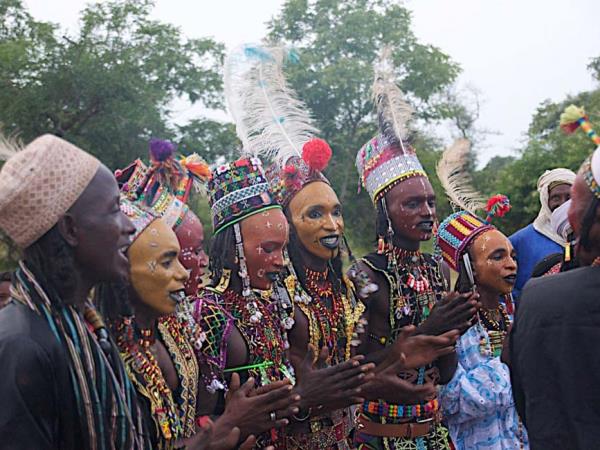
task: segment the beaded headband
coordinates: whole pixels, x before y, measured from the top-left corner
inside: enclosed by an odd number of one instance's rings
[[[581,170],[585,181],[588,187],[594,196],[600,199],[600,187],[598,181],[600,178],[600,146],[594,153],[586,158],[581,166]]]
[[[366,143],[359,151],[356,158],[356,165],[360,178],[361,186],[366,189],[375,204],[386,192],[405,179],[418,176],[428,177],[412,147],[405,143],[402,144],[404,149],[395,144],[391,144],[384,135],[379,134]]]
[[[215,168],[208,183],[208,192],[215,235],[227,227],[242,220],[247,217],[261,211],[281,207],[275,200],[263,171],[261,161],[257,158],[243,158],[233,162],[221,165]]]
[[[121,194],[120,205],[120,209],[131,221],[135,227],[135,231],[132,237],[132,242],[136,240],[140,235],[152,222],[158,218],[153,212],[132,201],[125,196]]]
[[[273,164],[267,169],[266,176],[270,183],[271,189],[277,200],[283,207],[287,207],[293,197],[306,185],[312,182],[320,181],[330,185],[329,181],[322,173],[331,158],[332,152],[326,141],[318,138],[314,138],[303,144],[302,158],[295,156],[289,157],[283,167],[276,163]]]

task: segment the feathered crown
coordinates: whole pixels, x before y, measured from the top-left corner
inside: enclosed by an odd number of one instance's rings
[[[404,95],[395,82],[394,68],[391,47],[384,47],[375,66],[375,78],[372,90],[374,103],[376,107],[379,127],[379,133],[362,147],[357,154],[356,165],[360,178],[360,184],[368,191],[374,203],[390,189],[407,178],[415,176],[427,176],[414,150],[408,143],[409,130],[408,125],[413,113],[413,109],[404,98]]]
[[[460,259],[464,251],[475,238],[484,232],[494,228],[491,224],[492,218],[504,216],[511,208],[508,197],[499,194],[491,197],[486,203],[483,202],[481,194],[472,187],[472,178],[468,170],[468,166],[470,151],[470,142],[465,139],[459,139],[444,151],[437,167],[437,173],[441,183],[453,207],[460,209],[448,217],[439,225],[435,241],[436,254],[442,257],[454,270],[458,270]],[[476,210],[485,210],[487,219],[483,220],[476,215]]]
[[[166,220],[169,225],[176,226],[180,223],[189,209],[186,203],[193,188],[198,191],[203,190],[211,175],[209,166],[200,156],[194,153],[188,156],[176,155],[176,145],[167,140],[152,139],[149,144],[150,166],[146,166],[139,158],[122,170],[115,171],[115,175],[119,184],[121,191],[129,200],[142,203],[146,206],[152,208],[154,212]]]
[[[225,91],[230,111],[234,119],[238,136],[243,144],[242,154],[247,157],[258,157],[274,160],[273,164],[266,172],[273,191],[282,205],[287,205],[295,193],[308,183],[314,181],[322,181],[329,183],[321,172],[326,168],[332,154],[331,147],[323,140],[315,137],[318,131],[307,111],[307,107],[297,98],[295,92],[287,85],[283,71],[283,66],[286,61],[299,61],[295,51],[280,47],[268,47],[253,45],[245,45],[228,55],[225,64]]]

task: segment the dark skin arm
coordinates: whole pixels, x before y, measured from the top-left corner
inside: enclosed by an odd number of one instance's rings
[[[369,332],[376,337],[388,337],[391,332],[389,324],[389,290],[387,280],[381,275],[373,271],[366,265],[359,263],[359,268],[367,273],[372,282],[376,283],[379,287],[377,291],[370,294],[364,301],[367,308],[363,317],[366,319],[365,332],[360,338],[361,343],[357,350],[366,355],[366,360],[377,363],[375,378],[366,388],[365,396],[370,399],[383,398],[391,402],[406,404],[424,402],[432,398],[435,389],[431,382],[421,386],[408,382],[397,376],[399,372],[408,368],[419,367],[430,363],[443,355],[454,354],[454,343],[458,335],[458,331],[451,331],[449,335],[435,337],[443,339],[439,342],[435,342],[433,354],[431,343],[426,341],[433,336],[414,336],[417,332],[414,327],[406,328],[393,345],[387,346],[383,343],[368,336]],[[410,341],[409,336],[421,339]]]
[[[288,335],[290,342],[290,359],[297,375],[297,383],[296,390],[300,393],[303,412],[302,417],[304,417],[309,409],[318,409],[319,415],[325,411],[343,408],[362,402],[361,387],[370,377],[369,372],[375,367],[371,364],[359,365],[363,358],[359,356],[343,363],[330,367],[327,362],[329,354],[323,348],[316,357],[317,350],[309,348],[309,332],[308,319],[299,308],[295,308],[294,317],[296,322]]]

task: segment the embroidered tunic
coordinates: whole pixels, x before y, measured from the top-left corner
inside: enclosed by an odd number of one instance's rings
[[[440,391],[440,402],[444,416],[447,420],[452,440],[458,450],[475,450],[479,449],[494,450],[516,450],[528,448],[527,434],[518,417],[514,404],[508,367],[500,361],[499,356],[482,355],[480,349],[480,335],[486,332],[479,323],[470,328],[460,339],[457,345],[458,367],[451,381]]]

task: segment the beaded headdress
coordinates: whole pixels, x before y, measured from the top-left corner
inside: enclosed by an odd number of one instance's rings
[[[316,181],[329,182],[322,172],[327,166],[332,154],[331,149],[326,141],[314,137],[318,131],[314,126],[306,106],[297,98],[295,92],[287,85],[283,71],[284,62],[297,62],[298,58],[294,51],[281,47],[266,47],[258,45],[246,45],[229,54],[225,64],[225,91],[230,110],[234,118],[237,134],[243,144],[243,153],[253,156],[260,156],[273,159],[274,163],[268,168],[266,174],[279,203],[285,207],[294,195],[307,184]]]
[[[135,228],[135,231],[132,237],[132,242],[136,240],[139,236],[153,221],[157,219],[156,215],[148,209],[143,207],[141,204],[134,202],[122,195],[120,201],[120,209],[128,218],[133,224]]]
[[[487,217],[484,221],[474,214],[468,211],[459,211],[452,214],[448,217],[440,224],[437,232],[435,246],[437,255],[442,257],[453,270],[458,270],[463,253],[476,237],[491,229],[496,229],[491,224],[493,217],[503,217],[511,208],[509,200],[505,195],[497,195],[490,198],[486,206]]]
[[[444,259],[452,269],[458,271],[461,259],[465,250],[476,237],[491,229],[496,229],[491,224],[492,218],[504,216],[510,209],[509,199],[503,195],[497,195],[490,198],[486,205],[482,199],[481,194],[472,187],[472,178],[468,169],[468,163],[470,159],[470,141],[463,139],[458,139],[444,151],[441,158],[436,167],[437,174],[453,208],[460,209],[448,217],[439,225],[436,236],[435,249],[436,254]],[[478,217],[474,212],[483,208],[487,214],[485,221]]]
[[[193,187],[199,190],[210,176],[210,170],[207,164],[195,153],[185,157],[175,155],[175,145],[168,141],[153,139],[150,143],[150,166],[146,166],[139,158],[122,170],[117,170],[115,174],[122,193],[130,200],[140,202],[149,207],[159,216],[163,218],[169,226],[174,227],[178,226],[189,209],[186,203]]]
[[[411,106],[404,100],[404,96],[394,81],[393,64],[391,56],[391,48],[387,47],[383,50],[375,70],[375,79],[372,90],[377,112],[379,124],[379,133],[365,144],[359,151],[356,158],[356,165],[360,179],[360,185],[366,189],[375,204],[383,195],[397,184],[408,178],[418,176],[426,177],[427,175],[417,156],[415,151],[407,141],[409,132],[407,125],[413,112]]]
[[[281,208],[271,191],[263,170],[261,162],[258,158],[241,158],[236,161],[217,166],[213,171],[212,176],[207,185],[208,194],[215,235],[227,227],[238,222],[251,215],[268,209]]]

